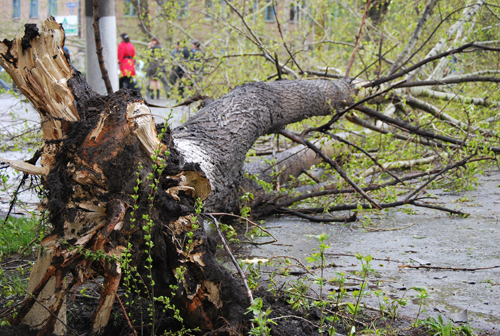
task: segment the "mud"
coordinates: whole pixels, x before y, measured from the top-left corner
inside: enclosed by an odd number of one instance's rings
[[[362,268],[353,254],[359,253],[383,260],[374,260],[370,263],[375,271],[370,277],[370,291],[380,290],[391,299],[407,297],[407,307],[397,307],[400,314],[415,318],[418,310],[418,301],[414,298],[416,291],[410,289],[415,286],[426,286],[430,296],[423,305],[427,312],[422,316],[447,316],[467,310],[469,321],[476,327],[500,334],[500,268],[471,271],[463,271],[401,268],[405,265],[419,265],[412,257],[431,266],[469,268],[500,266],[500,199],[500,172],[492,171],[480,177],[477,190],[460,193],[451,193],[440,190],[429,190],[447,207],[459,209],[470,214],[468,218],[449,215],[429,209],[413,208],[416,214],[409,215],[400,210],[392,209],[376,218],[372,215],[371,224],[365,223],[369,229],[363,228],[363,222],[345,225],[337,224],[317,224],[291,217],[273,217],[265,221],[265,225],[280,242],[274,244],[240,249],[240,258],[261,258],[268,259],[274,256],[292,256],[298,258],[305,264],[307,256],[316,251],[318,244],[317,239],[310,236],[325,233],[330,236],[327,242],[330,247],[326,262],[335,266],[327,268],[324,276],[331,279],[336,277],[336,272],[346,272],[350,286],[359,287],[359,276],[355,273]],[[372,294],[362,300],[367,304],[379,308],[377,297]],[[335,290],[335,285],[327,285],[329,291]],[[381,231],[388,228],[394,231]]]

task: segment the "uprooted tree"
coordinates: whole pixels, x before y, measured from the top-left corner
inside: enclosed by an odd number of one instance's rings
[[[416,98],[418,94],[498,107],[496,102],[439,91],[439,86],[471,82],[499,82],[498,77],[484,77],[479,74],[443,77],[446,56],[469,52],[500,52],[498,48],[476,43],[452,46],[443,52],[446,40],[441,41],[420,61],[409,62],[424,25],[437,1],[430,1],[412,37],[385,77],[370,81],[349,79],[350,62],[344,79],[284,80],[243,84],[218,100],[210,102],[182,126],[172,130],[166,125],[156,125],[146,103],[136,91],[122,90],[104,97],[93,92],[79,72],[72,67],[63,50],[64,30],[51,18],[39,29],[34,25],[27,25],[24,36],[0,43],[0,63],[39,112],[43,139],[39,165],[5,159],[1,160],[20,171],[41,176],[47,198],[40,205],[48,211],[52,232],[45,238],[30,280],[30,293],[11,323],[26,323],[41,329],[40,334],[49,334],[64,318],[65,294],[99,274],[104,277],[99,304],[94,319],[93,330],[98,331],[106,325],[120,285],[127,286],[130,280],[122,270],[133,270],[142,280],[143,295],[171,297],[189,328],[199,328],[201,332],[240,333],[249,328],[249,316],[245,314],[251,298],[244,282],[217,263],[215,258],[216,242],[206,234],[198,200],[204,201],[205,212],[238,212],[240,193],[251,190],[255,196],[250,203],[253,216],[287,213],[318,221],[355,221],[356,214],[341,218],[317,215],[324,212],[395,207],[409,204],[458,213],[423,201],[422,194],[428,185],[445,174],[476,160],[491,159],[500,149],[487,142],[495,133],[455,118],[430,103]],[[445,164],[420,174],[400,176],[390,172],[391,165],[380,163],[351,139],[349,133],[333,133],[332,129],[345,119],[371,132],[387,134],[406,143],[430,148],[436,155],[421,159],[427,163],[441,156]],[[345,188],[339,188],[339,183],[321,184],[291,193],[270,192],[245,175],[245,170],[266,183],[285,184],[290,175],[298,176],[310,165],[325,161],[346,182]],[[286,137],[299,145],[275,155],[276,168],[260,160],[244,165],[248,152],[260,136],[274,133]],[[374,162],[370,172],[364,171],[356,182],[343,170],[341,160],[334,160],[339,153],[338,144],[344,144],[364,153]],[[397,116],[396,109],[405,112],[410,108],[428,113],[459,131],[447,134]],[[420,178],[426,178],[401,199],[384,203],[370,197],[370,191]],[[337,204],[324,207],[290,209],[291,205],[304,199],[337,194],[355,194],[360,196],[351,204]],[[306,129],[300,134],[288,130],[286,126],[314,116],[327,116],[325,124]],[[447,33],[451,38],[484,4],[479,1],[463,10],[463,17]],[[260,43],[263,57],[275,62],[279,75],[297,76],[297,72],[281,63]],[[392,178],[386,182],[360,185],[363,177],[386,171]],[[419,76],[433,61],[436,68],[428,80],[419,80]],[[388,105],[383,114],[367,105],[372,103]],[[311,134],[324,134],[328,139],[327,143],[314,139]],[[303,75],[314,75],[313,71],[302,71]],[[396,167],[405,168],[404,161]]]

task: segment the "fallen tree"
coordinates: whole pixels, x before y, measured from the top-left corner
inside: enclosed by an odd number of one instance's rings
[[[332,141],[364,151],[343,135],[331,134],[331,127],[345,115],[349,121],[362,125],[364,121],[351,112],[355,109],[387,126],[364,125],[374,132],[391,133],[398,139],[448,151],[450,156],[455,152],[466,149],[473,135],[467,130],[464,139],[436,133],[363,105],[381,98],[403,85],[402,81],[380,88],[386,83],[404,76],[434,60],[468,50],[500,51],[495,48],[471,43],[437,55],[432,55],[412,66],[371,82],[359,82],[348,78],[332,81],[324,79],[249,83],[239,86],[226,95],[203,108],[182,126],[173,130],[166,125],[155,125],[147,104],[136,91],[122,90],[104,97],[94,93],[77,70],[73,68],[63,52],[64,33],[59,24],[49,18],[38,31],[35,25],[27,25],[24,36],[0,44],[1,64],[40,113],[43,142],[41,150],[41,166],[12,160],[1,160],[21,171],[41,176],[47,198],[42,205],[48,211],[53,233],[42,241],[42,249],[32,276],[29,295],[11,323],[25,323],[41,328],[40,334],[50,334],[59,323],[59,331],[64,330],[64,299],[67,292],[97,275],[104,275],[100,301],[94,318],[93,331],[99,331],[106,326],[118,286],[131,286],[132,277],[138,279],[141,294],[165,303],[167,297],[180,312],[187,327],[205,332],[238,334],[248,329],[250,316],[245,314],[251,299],[243,279],[237,278],[215,261],[215,240],[206,235],[199,200],[204,202],[205,212],[229,212],[238,210],[241,190],[252,190],[257,196],[251,204],[254,214],[263,216],[275,213],[291,213],[312,220],[328,221],[332,218],[310,215],[325,211],[385,208],[409,204],[450,211],[422,201],[419,196],[426,186],[444,174],[473,160],[489,159],[488,154],[500,152],[499,148],[485,144],[476,144],[463,159],[452,161],[439,169],[412,176],[395,177],[394,184],[424,176],[430,177],[399,202],[379,203],[367,193],[384,185],[361,187],[346,174],[339,163],[308,136],[314,132],[326,134]],[[321,161],[327,162],[350,187],[342,190],[331,186],[302,195],[266,194],[244,175],[246,155],[259,136],[273,133],[287,137],[300,145],[283,154],[284,158],[306,152],[314,154],[305,166]],[[337,193],[357,194],[367,202],[312,209],[286,209],[295,202],[306,198]],[[309,128],[298,134],[288,131],[285,126],[315,116],[331,116],[323,126]],[[285,165],[278,178],[286,177],[290,168],[296,177],[304,169]],[[266,169],[253,165],[254,173],[265,180]],[[391,169],[370,157],[381,172]],[[287,70],[275,59],[279,72]],[[374,87],[373,92],[366,92],[365,87]],[[354,220],[354,215],[339,220]],[[435,81],[420,85],[437,85]]]

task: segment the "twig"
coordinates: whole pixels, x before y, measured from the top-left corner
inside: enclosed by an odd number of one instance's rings
[[[474,82],[489,82],[500,83],[500,77],[472,76],[468,77],[456,78],[446,78],[438,80],[429,80],[409,82],[404,83],[399,86],[402,87],[409,87],[430,86],[447,85],[452,84],[456,84]]]
[[[129,318],[126,310],[117,292],[115,292],[115,295],[123,311],[125,317],[129,326],[134,334],[135,335],[137,336],[137,332],[134,328]]]
[[[374,65],[378,63],[380,59],[381,60],[385,60],[384,56],[391,52],[393,50],[399,45],[397,44],[391,47],[391,48],[380,55],[380,58],[374,61],[363,69],[363,70],[354,77],[353,80],[359,77]]]
[[[24,255],[24,254],[28,247],[29,247],[36,241],[40,238],[40,234],[38,234],[35,238],[30,241],[20,252],[21,256]]]
[[[414,126],[405,122],[404,121],[392,118],[366,106],[357,106],[356,109],[366,114],[384,122],[395,125],[410,132],[424,137],[428,139],[435,139],[449,143],[461,146],[465,145],[464,141],[441,135],[432,133],[424,130],[419,127]],[[487,149],[495,153],[500,153],[500,148],[496,147],[484,146],[478,145],[478,149]]]
[[[272,235],[269,231],[264,228],[256,223],[252,221],[247,218],[238,215],[227,213],[209,213],[206,215],[219,216],[231,216],[239,218],[244,220],[253,225],[257,227],[264,232],[271,236],[277,243],[278,239]]]
[[[267,60],[273,62],[277,62],[272,56],[270,52],[265,47],[260,39],[249,26],[241,12],[233,5],[233,3],[227,0],[224,0],[227,5],[239,16],[244,25],[251,35],[252,39],[245,34],[243,34],[263,52],[264,56]],[[281,65],[282,70],[285,70],[288,74],[292,75],[295,79],[300,79],[296,72],[289,68],[284,65]],[[229,25],[236,29],[240,32],[243,33],[243,32],[232,25]]]
[[[319,326],[308,320],[302,317],[294,315],[288,315],[284,316],[281,316],[274,318],[269,319],[274,321],[287,318],[292,318],[299,319],[306,322],[310,324],[316,328],[319,328]]]
[[[18,302],[10,306],[11,307],[6,308],[0,312],[0,318],[3,318],[11,314],[11,313],[15,308],[16,307],[24,303],[24,300],[22,300]]]
[[[463,52],[468,49],[475,48],[481,50],[489,51],[500,52],[500,48],[489,47],[477,44],[472,42],[463,45],[455,49],[449,50],[427,58],[417,63],[412,66],[401,71],[397,73],[366,84],[365,87],[376,87],[382,84],[393,80],[407,74],[416,69],[426,64],[438,59],[454,54]]]
[[[485,267],[471,268],[450,267],[446,267],[423,265],[400,265],[399,268],[416,268],[416,269],[420,268],[433,269],[445,270],[464,271],[475,271],[480,270],[491,269],[500,268],[500,265],[496,266]]]
[[[443,207],[437,205],[433,205],[425,202],[421,203],[421,202],[414,201],[410,204],[416,205],[414,206],[429,208],[431,209],[443,211],[458,215],[465,217],[467,217],[470,215],[469,214],[456,210],[451,209]]]
[[[379,57],[378,55],[379,60],[379,64],[377,72],[377,79],[381,78],[380,77],[382,66],[382,49],[384,36],[384,32],[382,32],[382,34],[379,47]]]
[[[348,78],[354,59],[359,47],[359,43],[361,39],[364,25],[370,5],[371,5],[372,0],[368,0],[366,6],[365,10],[360,26],[357,38],[355,44],[354,49],[347,67],[345,74],[345,78]]]
[[[22,287],[18,286],[11,280],[9,276],[5,274],[8,278],[10,283],[16,287],[17,287],[23,291],[26,295],[30,296],[32,300],[33,300],[39,304],[46,310],[56,319],[68,330],[72,332],[73,334],[78,335],[78,334],[75,330],[71,328],[47,307],[37,299],[34,295],[35,294],[30,293]]]
[[[297,135],[289,131],[282,129],[279,133],[294,141],[302,144],[308,147],[318,154],[326,162],[333,168],[334,168],[341,177],[349,184],[362,196],[368,201],[376,208],[380,210],[380,206],[368,195],[353,181],[352,181],[337,163],[326,155],[312,143],[304,138]]]
[[[2,267],[3,270],[11,270],[21,268],[23,268],[27,266],[31,266],[30,265],[29,263],[25,263],[25,264],[13,266],[10,266]]]
[[[417,223],[413,223],[407,226],[394,228],[384,228],[376,229],[365,227],[364,228],[372,232],[385,231],[393,231],[405,229],[415,225]]]
[[[275,59],[274,57],[275,65],[277,70],[278,80],[283,80],[282,76],[282,72],[281,67],[279,63],[278,56],[276,52],[275,53]]]
[[[230,257],[233,263],[241,277],[251,303],[253,302],[253,296],[251,291],[249,287],[248,286],[247,281],[245,275],[243,271],[240,267],[237,261],[231,251],[225,238],[220,229],[219,223],[218,222],[216,218],[210,214],[207,214],[213,221],[216,227],[219,237],[220,237],[226,251]]]
[[[108,94],[112,94],[113,90],[111,84],[107,69],[105,64],[102,50],[103,50],[100,33],[99,22],[98,6],[99,0],[93,0],[93,23],[95,39],[96,48],[96,52],[100,69],[101,70],[102,78],[104,81],[106,89]]]
[[[9,209],[4,220],[3,225],[5,226],[6,223],[12,211],[17,199],[18,194],[20,189],[24,184],[29,174],[25,173],[24,172],[22,179],[13,195],[9,208]],[[28,162],[27,163],[35,165],[41,155],[41,151],[37,150],[31,159],[30,159],[24,162]]]
[[[312,180],[318,184],[321,183],[317,178],[305,169],[302,169],[302,174],[304,174],[311,178]]]
[[[407,56],[412,51],[418,40],[428,19],[431,14],[434,7],[437,4],[438,0],[431,0],[427,5],[422,15],[419,20],[415,29],[411,37],[408,41],[402,52],[398,56],[394,62],[388,74],[391,75],[399,69],[403,64],[403,62]]]
[[[356,191],[350,187],[345,189],[341,189],[325,190],[304,194],[276,204],[272,205],[267,208],[262,210],[262,214],[268,214],[276,209],[286,207],[291,205],[299,201],[310,198],[314,197],[339,194],[355,193]],[[440,169],[434,169],[434,170],[427,172],[420,173],[401,177],[400,180],[406,181],[430,175],[436,173],[440,171]],[[364,191],[371,191],[395,185],[400,182],[396,180],[394,180],[389,182],[381,184],[372,185],[368,187],[363,188]],[[333,186],[327,186],[324,188],[330,188]]]
[[[279,32],[284,46],[294,64],[296,65],[300,72],[303,72],[302,68],[300,67],[295,58],[288,47],[288,46],[285,41],[281,27],[281,25],[277,14],[275,17],[277,25],[278,30]],[[273,0],[273,8],[275,12],[276,13],[277,13],[276,6],[276,0]],[[278,60],[276,53],[276,62],[279,64],[277,60]],[[281,71],[282,70],[279,70],[279,74]]]
[[[355,124],[382,134],[389,134],[393,137],[400,140],[405,141],[422,144],[423,145],[432,147],[445,148],[447,147],[452,148],[458,148],[458,146],[452,144],[444,146],[441,142],[433,141],[432,143],[429,139],[413,138],[396,133],[392,132],[386,130],[375,126],[353,115],[354,116],[346,116],[347,120]]]
[[[270,258],[268,262],[269,263],[273,260],[279,258],[291,259],[296,261],[296,262],[300,264],[300,265],[305,271],[311,275],[314,275],[314,273],[309,270],[300,260],[294,257],[288,256],[275,256],[271,258]]]
[[[338,206],[334,206],[326,208],[325,207],[296,209],[294,210],[303,213],[318,213],[327,211],[330,212],[342,211],[351,210],[356,210],[360,208],[368,210],[373,209],[373,207],[371,204],[361,203],[356,203],[352,204],[347,204]],[[411,200],[409,201],[399,201],[388,203],[381,203],[380,205],[382,209],[388,208],[392,208],[405,205],[413,205],[419,207],[424,207],[447,212],[463,216],[468,216],[468,214],[460,211],[446,208],[425,203],[420,203],[415,200]]]
[[[323,253],[326,255],[335,256],[343,256],[354,257],[358,257],[354,254],[338,253],[327,252]],[[404,262],[398,260],[386,258],[376,258],[374,257],[371,259],[375,260],[391,262],[395,262],[402,263]],[[377,281],[379,281],[378,279]]]
[[[359,146],[343,138],[329,132],[325,132],[325,134],[329,135],[329,136],[338,141],[346,144],[355,148],[360,151],[364,154],[373,162],[385,172],[387,173],[399,182],[405,185],[405,183],[401,180],[396,175],[389,171],[381,165],[378,161],[362,148]]]
[[[16,202],[18,194],[20,189],[24,184],[29,174],[25,173],[23,173],[23,177],[22,177],[21,181],[13,194],[12,199],[10,203],[9,209],[5,217],[3,224],[4,228],[8,220],[14,206]]]
[[[473,153],[473,154],[462,160],[452,165],[450,165],[444,168],[423,184],[417,189],[410,193],[405,199],[405,201],[409,201],[413,196],[415,196],[428,185],[438,177],[440,176],[449,170],[462,166],[469,162],[472,157],[476,155],[476,153]]]
[[[357,217],[355,212],[352,216],[339,218],[325,218],[307,215],[300,212],[285,208],[278,208],[278,210],[284,213],[296,216],[302,218],[306,219],[312,222],[333,222],[348,223],[357,221]]]
[[[345,319],[349,319],[348,316],[346,316],[339,313],[341,312],[335,312],[331,310],[327,309],[325,310],[331,313],[339,316]],[[358,320],[355,320],[355,322],[363,326],[364,327],[366,327],[367,324]],[[359,303],[358,307],[359,306],[364,305],[361,303]],[[347,304],[340,304],[337,306],[345,305]]]

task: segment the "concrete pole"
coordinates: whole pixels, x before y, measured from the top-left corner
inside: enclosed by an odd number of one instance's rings
[[[113,90],[116,91],[119,89],[118,72],[117,41],[115,7],[115,0],[99,0],[99,24],[105,64],[108,72]],[[87,81],[95,91],[106,96],[107,93],[100,69],[96,52],[95,39],[93,25],[93,0],[85,0],[85,26],[86,48],[86,67],[87,71],[86,76]]]

